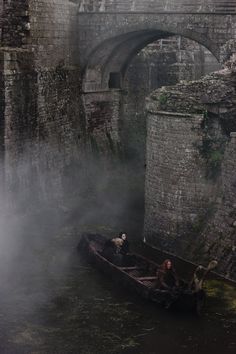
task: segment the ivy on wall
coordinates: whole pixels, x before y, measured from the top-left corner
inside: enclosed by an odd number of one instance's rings
[[[223,160],[225,148],[228,138],[225,134],[219,132],[219,130],[214,126],[215,122],[213,118],[209,116],[207,110],[204,113],[204,119],[202,123],[202,129],[203,135],[201,144],[197,146],[201,157],[206,161],[206,178],[213,180],[217,179],[220,173],[221,169],[221,165]]]

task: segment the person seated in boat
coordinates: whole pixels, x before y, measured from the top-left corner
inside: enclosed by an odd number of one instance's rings
[[[123,257],[120,251],[124,241],[120,238],[119,237],[115,237],[115,238],[107,240],[104,245],[104,247],[101,253],[101,255],[109,261],[115,264],[116,265],[120,266],[122,265]]]
[[[173,267],[171,260],[167,259],[166,259],[157,271],[157,280],[156,287],[157,287],[164,290],[173,290],[179,287],[179,280],[176,273],[175,269]]]

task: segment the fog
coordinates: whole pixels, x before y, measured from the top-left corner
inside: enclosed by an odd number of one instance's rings
[[[38,307],[49,300],[57,291],[57,282],[61,282],[64,277],[66,279],[72,256],[75,252],[82,232],[100,232],[110,237],[124,229],[130,232],[130,237],[135,236],[136,214],[135,208],[137,207],[136,192],[133,188],[130,178],[130,173],[125,162],[106,162],[98,157],[87,154],[80,158],[79,162],[71,164],[64,169],[58,169],[56,164],[50,169],[45,161],[48,157],[42,156],[39,161],[32,159],[32,147],[30,153],[28,148],[15,165],[1,164],[1,171],[5,172],[5,183],[1,182],[0,209],[0,260],[1,306],[8,304],[12,315],[26,310],[21,305],[27,302],[27,312],[33,311]],[[64,157],[52,149],[49,154],[54,157],[55,161],[64,161]],[[140,225],[143,221],[139,219]]]

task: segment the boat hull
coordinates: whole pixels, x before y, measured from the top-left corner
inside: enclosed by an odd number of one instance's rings
[[[91,263],[102,272],[107,274],[112,281],[117,283],[122,284],[123,288],[131,290],[138,294],[145,299],[150,300],[168,309],[189,312],[202,313],[205,302],[205,292],[202,290],[196,293],[188,289],[187,284],[183,281],[181,281],[182,286],[174,291],[162,290],[155,287],[155,275],[159,265],[152,261],[140,255],[134,254],[137,260],[137,266],[131,267],[119,267],[106,259],[101,254],[101,252],[104,244],[107,239],[103,236],[98,234],[83,234],[78,247],[81,253],[88,257]]]

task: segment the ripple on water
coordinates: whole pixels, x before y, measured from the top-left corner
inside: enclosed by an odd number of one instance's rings
[[[1,344],[0,351],[4,346],[5,351],[10,353],[61,354],[73,353],[86,354],[120,354],[124,353],[141,354],[171,354],[175,352],[184,353],[207,353],[214,350],[214,354],[228,354],[235,353],[235,324],[236,302],[235,289],[222,281],[210,280],[206,282],[206,289],[208,294],[207,313],[201,318],[169,313],[137,297],[112,283],[95,269],[76,258],[65,274],[57,275],[56,280],[53,274],[49,274],[46,284],[41,290],[25,288],[16,290],[14,297],[17,301],[17,307],[13,308],[10,300],[5,299],[5,308],[1,307],[0,316],[2,325],[7,329],[0,334]],[[27,300],[29,305],[33,305],[28,312]],[[5,316],[11,312],[12,316]]]

